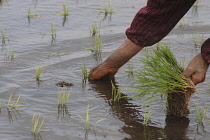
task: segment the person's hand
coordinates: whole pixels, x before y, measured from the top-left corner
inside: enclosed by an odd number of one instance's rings
[[[117,73],[118,69],[119,68],[113,68],[110,64],[110,66],[105,62],[97,66],[90,70],[89,79],[90,80],[98,80],[103,78],[104,77],[108,77],[113,78],[116,73]]]
[[[201,54],[200,53],[194,57],[190,62],[188,66],[184,72],[182,73],[186,78],[190,77],[188,78],[192,78],[191,79],[196,86],[199,83],[204,81],[206,76],[207,68],[208,70],[209,65],[203,58]]]

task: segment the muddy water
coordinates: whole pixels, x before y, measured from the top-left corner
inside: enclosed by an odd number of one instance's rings
[[[204,124],[204,130],[200,127],[196,127],[196,119],[194,107],[190,106],[190,113],[188,118],[177,121],[171,120],[165,116],[165,112],[164,101],[160,100],[149,105],[148,108],[153,110],[153,114],[147,127],[143,125],[143,115],[145,102],[140,99],[134,99],[130,100],[122,99],[117,105],[110,101],[111,97],[111,86],[110,82],[104,81],[99,81],[82,83],[81,65],[85,59],[88,70],[101,62],[96,59],[90,51],[84,48],[91,48],[93,39],[90,34],[90,28],[93,23],[101,24],[101,34],[103,41],[103,46],[101,56],[102,62],[122,42],[125,37],[124,33],[136,12],[146,4],[146,0],[113,0],[113,8],[116,12],[105,17],[99,13],[104,4],[108,4],[108,0],[67,0],[63,1],[57,0],[21,0],[17,1],[13,0],[9,0],[0,4],[0,28],[5,30],[7,38],[5,44],[1,49],[0,60],[0,98],[1,102],[0,123],[0,140],[18,140],[39,139],[30,134],[30,130],[32,126],[32,118],[34,113],[46,119],[42,129],[41,136],[42,140],[78,140],[83,139],[96,140],[120,140],[118,139],[142,140],[146,139],[151,140],[159,139],[174,140],[189,140],[193,139],[200,140],[209,140],[210,128],[209,124]],[[194,37],[198,36],[201,42],[210,37],[209,0],[203,0],[198,4],[207,6],[204,7],[192,8],[183,19],[185,26],[181,28],[178,24],[174,29],[162,42],[169,44],[176,57],[180,62],[184,56],[188,62],[200,51],[200,47],[194,47]],[[60,81],[64,81],[75,84],[71,88],[71,96],[67,104],[68,113],[63,114],[58,111],[57,100],[58,87],[55,84]],[[198,85],[198,90],[192,98],[191,103],[200,107],[209,106],[209,95],[200,92],[210,93],[208,83],[209,71],[205,82]],[[129,87],[132,83],[132,78],[123,71],[129,67],[125,64],[116,75],[115,82],[117,86],[122,87],[124,95],[133,96],[139,92],[131,91]],[[19,104],[25,106],[9,112],[6,107],[8,99],[11,93],[14,93],[14,97],[20,96]],[[90,130],[86,132],[84,128],[84,123],[78,114],[85,118],[86,109],[89,105]],[[44,66],[43,76],[38,84],[34,78],[36,69],[40,66]],[[66,20],[62,16],[57,14],[62,12],[62,4],[64,1],[67,5],[70,14]],[[132,59],[131,63],[135,64],[135,68],[140,69],[142,64],[137,60],[144,51],[148,51],[151,49],[145,49]],[[51,23],[57,27],[56,40],[52,43],[51,30]],[[27,19],[26,14],[30,7],[31,14],[36,14],[40,16]],[[15,51],[15,59],[11,60],[4,57],[10,55],[11,51]],[[106,120],[99,122],[94,130],[97,121],[105,117]],[[66,53],[65,55],[57,56],[61,53]],[[206,119],[209,120],[209,112]]]

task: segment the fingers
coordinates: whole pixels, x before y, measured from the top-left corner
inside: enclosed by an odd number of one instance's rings
[[[205,81],[205,75],[206,74],[202,73],[196,72],[198,73],[193,74],[191,79],[196,86],[197,84]]]
[[[194,72],[193,69],[188,66],[186,69],[187,70],[183,70],[185,71],[181,74],[187,78],[191,77],[192,76]]]

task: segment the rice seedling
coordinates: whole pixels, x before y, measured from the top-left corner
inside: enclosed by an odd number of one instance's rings
[[[82,72],[83,82],[85,83],[87,79],[89,76],[89,71],[87,69],[86,64],[86,60],[84,60],[81,66]]]
[[[145,109],[143,117],[143,125],[147,126],[150,118],[151,118],[152,114],[153,114],[153,110],[146,111]]]
[[[8,36],[4,29],[1,29],[1,34],[2,42],[2,46],[5,46],[6,44],[6,40],[7,38],[9,43],[9,34]]]
[[[202,40],[204,39],[201,40],[199,36],[197,35],[193,35],[194,41],[194,47],[196,47],[196,48],[201,46],[202,44]],[[203,38],[203,34],[202,37]]]
[[[123,70],[128,73],[133,73],[139,69],[134,69],[134,64],[128,63],[128,69],[127,70]]]
[[[30,18],[34,17],[38,17],[38,15],[36,14],[31,14],[31,11],[29,7],[27,14],[27,17]]]
[[[67,8],[65,3],[63,3],[62,6],[63,11],[62,15],[65,16],[66,16],[70,15]]]
[[[91,51],[92,52],[96,53],[100,53],[101,52],[102,44],[102,40],[100,36],[96,36],[94,40],[92,48],[85,48]]]
[[[103,10],[99,13],[104,13],[105,15],[114,13],[115,12],[112,7],[112,0],[110,0],[108,5],[103,5]]]
[[[63,88],[60,90],[58,90],[58,105],[66,105],[69,99],[71,94],[71,90],[66,89],[68,88]]]
[[[9,96],[7,106],[8,111],[9,110],[14,109],[18,107],[22,107],[25,105],[20,105],[18,104],[20,99],[20,96],[18,96],[18,98],[13,100],[12,102],[13,94],[13,93]]]
[[[51,31],[50,35],[52,36],[52,42],[54,42],[56,38],[56,26],[53,24],[51,24]]]
[[[83,120],[85,129],[88,130],[90,129],[89,114],[89,104],[86,110],[86,115],[85,120],[81,115],[77,115]]]
[[[121,88],[119,88],[117,89],[111,80],[112,90],[112,99],[114,102],[118,101],[122,98],[124,98],[122,95]]]
[[[58,56],[66,55],[68,53],[59,53]]]
[[[135,78],[133,88],[137,89],[134,91],[139,91],[140,93],[133,97],[146,97],[146,101],[156,100],[157,99],[162,97],[166,99],[167,103],[167,113],[168,115],[181,116],[186,116],[189,112],[188,107],[188,103],[189,99],[193,93],[196,89],[194,85],[190,79],[188,79],[181,75],[182,71],[183,73],[184,68],[180,66],[176,60],[176,59],[170,50],[168,45],[162,45],[161,47],[159,43],[159,46],[151,52],[150,53],[146,52],[144,57],[139,60],[143,63],[143,70],[137,72],[135,76],[136,80]]]
[[[35,78],[38,82],[42,76],[43,77],[42,75],[41,77],[41,74],[44,68],[40,66],[40,68],[39,66],[36,70],[36,75],[32,78]]]
[[[81,115],[76,115],[81,118],[84,123],[84,127],[86,131],[89,130],[90,130],[90,124],[89,111],[89,104],[86,110],[86,115],[84,119]],[[104,120],[106,120],[106,118],[102,118],[104,119],[99,119],[95,124],[94,129],[98,123]]]
[[[96,23],[95,23],[91,25],[90,32],[92,35],[93,36],[94,36],[98,33],[100,33],[100,27],[97,27]]]
[[[0,4],[1,6],[4,2],[8,2],[8,0],[0,0]]]
[[[38,115],[34,114],[32,120],[32,125],[31,130],[30,130],[32,134],[39,134],[42,130],[41,129],[44,123],[44,118],[42,118]]]
[[[184,28],[190,25],[184,22],[186,21],[182,20],[178,23],[178,27],[180,28]]]
[[[196,113],[196,121],[197,125],[202,125],[203,127],[204,123],[207,123],[207,121],[205,121],[205,120],[207,113],[208,112],[210,107],[206,107],[200,108],[198,106],[194,105]]]
[[[15,55],[14,51],[11,51],[11,55],[10,53],[9,57],[12,61],[13,59],[14,61]]]

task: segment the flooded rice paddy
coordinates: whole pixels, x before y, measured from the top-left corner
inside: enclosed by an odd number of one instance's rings
[[[1,31],[0,36],[2,40],[0,58],[0,140],[28,140],[32,139],[55,140],[141,140],[209,140],[210,132],[210,125],[205,122],[204,127],[196,126],[196,115],[194,105],[202,108],[206,106],[210,106],[210,95],[203,93],[210,93],[209,79],[210,75],[210,71],[208,71],[206,81],[197,86],[198,90],[191,99],[190,112],[188,118],[176,121],[166,117],[165,108],[165,102],[161,99],[146,106],[154,112],[149,120],[148,125],[143,124],[145,108],[145,101],[142,99],[122,99],[117,103],[112,103],[112,93],[111,83],[107,81],[83,81],[81,66],[84,61],[88,70],[105,60],[110,53],[118,47],[125,37],[125,31],[129,26],[134,16],[138,10],[146,4],[146,0],[113,0],[112,5],[114,12],[111,14],[100,13],[105,5],[109,5],[109,0],[19,0],[1,0],[0,11],[0,27]],[[203,41],[210,37],[210,20],[209,16],[210,4],[209,0],[199,0],[199,6],[193,7],[162,42],[170,45],[172,51],[180,63],[184,56],[187,62],[200,52],[200,46]],[[133,77],[124,71],[128,69],[128,63],[117,72],[114,83],[118,87],[122,87],[123,94],[127,96],[133,96],[139,93],[132,90],[128,87],[133,83]],[[92,48],[95,37],[91,35],[90,31],[93,24],[100,26],[100,35],[102,39],[102,47],[100,55],[94,55],[91,51],[85,48]],[[71,95],[66,105],[62,107],[58,106],[58,92],[62,90],[62,87],[58,87],[56,83],[64,81],[71,84],[68,90],[71,90]],[[40,117],[45,119],[39,135],[33,135],[30,131],[32,128],[32,119],[34,114],[39,115]],[[134,65],[135,69],[141,69],[141,64],[138,59],[144,51],[150,51],[150,48],[146,48],[128,62]],[[24,105],[13,109],[7,109],[8,99],[13,92],[11,104],[21,96],[17,105]],[[43,67],[42,76],[38,83],[34,77],[38,67]],[[70,14],[66,17],[61,15],[64,2]],[[87,116],[87,109],[89,110],[88,129],[84,122]],[[51,26],[56,27],[56,36],[53,36]],[[210,120],[210,112],[207,112],[206,121]],[[26,17],[29,10],[32,17]]]

